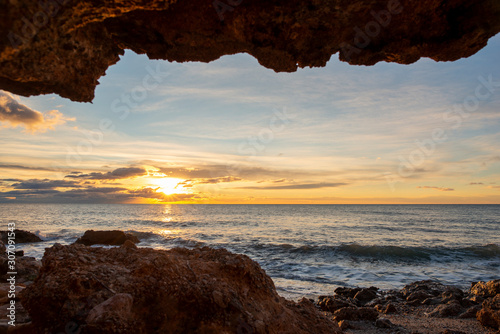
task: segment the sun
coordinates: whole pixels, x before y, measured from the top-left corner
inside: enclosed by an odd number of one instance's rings
[[[161,192],[167,195],[170,195],[176,193],[184,193],[186,192],[184,188],[180,185],[178,184],[184,182],[185,180],[177,178],[163,177],[164,178],[159,178],[151,179],[151,182],[154,186],[159,187],[156,192]]]

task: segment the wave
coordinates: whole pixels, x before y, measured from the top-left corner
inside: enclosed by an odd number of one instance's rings
[[[325,245],[311,245],[295,246],[288,244],[260,244],[248,245],[248,247],[260,252],[267,251],[271,253],[289,253],[290,255],[326,258],[350,258],[371,261],[375,260],[390,261],[452,261],[462,259],[489,260],[500,259],[500,246],[495,244],[490,244],[481,246],[461,247],[409,247],[389,245],[364,245],[354,243],[350,244],[343,244],[335,246]]]

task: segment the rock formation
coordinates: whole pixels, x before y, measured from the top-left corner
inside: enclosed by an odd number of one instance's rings
[[[24,96],[53,93],[78,101],[92,101],[98,80],[109,66],[117,62],[126,48],[138,53],[145,53],[151,58],[172,61],[212,61],[224,55],[245,52],[257,58],[260,64],[276,71],[295,71],[298,67],[324,66],[333,54],[339,53],[339,58],[352,64],[371,65],[381,61],[409,64],[424,56],[439,61],[451,61],[474,54],[487,44],[488,39],[500,31],[500,3],[496,0],[435,0],[421,1],[399,0],[315,0],[311,1],[219,0],[162,0],[102,1],[42,0],[0,1],[0,88]]]
[[[82,237],[78,238],[75,242],[77,244],[82,244],[88,246],[96,244],[105,245],[122,245],[128,240],[134,243],[138,243],[139,239],[135,236],[129,233],[117,230],[109,231],[101,231],[87,230]]]
[[[23,305],[31,316],[33,333],[63,332],[66,326],[79,327],[82,333],[334,333],[339,331],[338,326],[316,309],[312,302],[306,299],[298,303],[286,300],[278,295],[272,281],[256,262],[243,255],[236,255],[222,249],[175,249],[166,251],[135,247],[131,242],[121,247],[108,249],[88,247],[78,244],[67,246],[56,245],[47,249],[42,261],[43,265],[35,282],[24,290],[21,297]]]
[[[477,296],[484,299],[482,304],[482,308],[477,313],[477,318],[482,325],[490,327],[500,331],[500,280],[493,280],[495,281],[483,282],[479,282],[475,284],[471,287],[471,292]]]
[[[16,229],[14,231],[15,234],[14,239],[16,244],[23,243],[40,242],[43,240],[32,232]],[[0,231],[0,239],[4,244],[8,244],[8,236],[9,232],[7,231]]]

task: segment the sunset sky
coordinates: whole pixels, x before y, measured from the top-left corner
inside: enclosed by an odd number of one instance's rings
[[[339,61],[335,54],[325,68],[305,68],[293,73],[276,73],[259,65],[254,58],[246,54],[227,56],[211,63],[170,63],[166,61],[153,61],[129,51],[100,80],[93,103],[75,103],[52,94],[27,98],[0,91],[0,202],[81,203],[309,203],[313,204],[374,203],[500,203],[500,34],[490,40],[488,46],[470,58],[444,63],[423,59],[412,65],[381,63],[371,67],[349,65]]]

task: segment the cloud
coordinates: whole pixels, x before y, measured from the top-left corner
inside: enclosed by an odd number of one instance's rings
[[[468,185],[484,185],[484,183],[480,182],[472,182]]]
[[[31,180],[24,181],[17,183],[12,184],[13,189],[50,189],[59,188],[78,187],[79,185],[73,181],[56,180],[42,179],[43,180],[35,179],[29,179]]]
[[[16,101],[10,94],[0,90],[0,122],[4,123],[3,127],[8,127],[15,128],[19,126],[24,127],[26,131],[30,133],[45,132],[49,129],[54,130],[55,126],[64,124],[68,121],[74,121],[74,118],[67,118],[57,110],[53,110],[43,113],[32,109]]]
[[[4,164],[0,163],[0,169],[23,169],[30,170],[49,171],[55,171],[55,169],[51,169],[43,167],[33,167],[20,165],[8,164]]]
[[[111,180],[131,178],[139,176],[147,175],[146,169],[139,167],[123,167],[114,170],[110,172],[103,173],[99,172],[95,172],[87,174],[83,174],[79,172],[72,172],[71,174],[64,176],[67,178],[83,179],[100,180]]]
[[[193,181],[197,184],[213,184],[229,182],[235,182],[243,180],[242,178],[230,176],[225,176],[227,177],[212,178],[197,180],[186,180],[189,181]]]
[[[348,183],[307,183],[303,184],[293,184],[289,185],[271,186],[266,186],[260,187],[258,186],[240,187],[236,189],[241,189],[266,190],[278,190],[289,189],[289,190],[293,189],[297,190],[302,189],[314,189],[327,188],[338,187],[348,185]]]
[[[454,189],[453,188],[449,188],[433,186],[419,186],[416,188],[421,189],[432,189],[440,191],[454,191]]]

